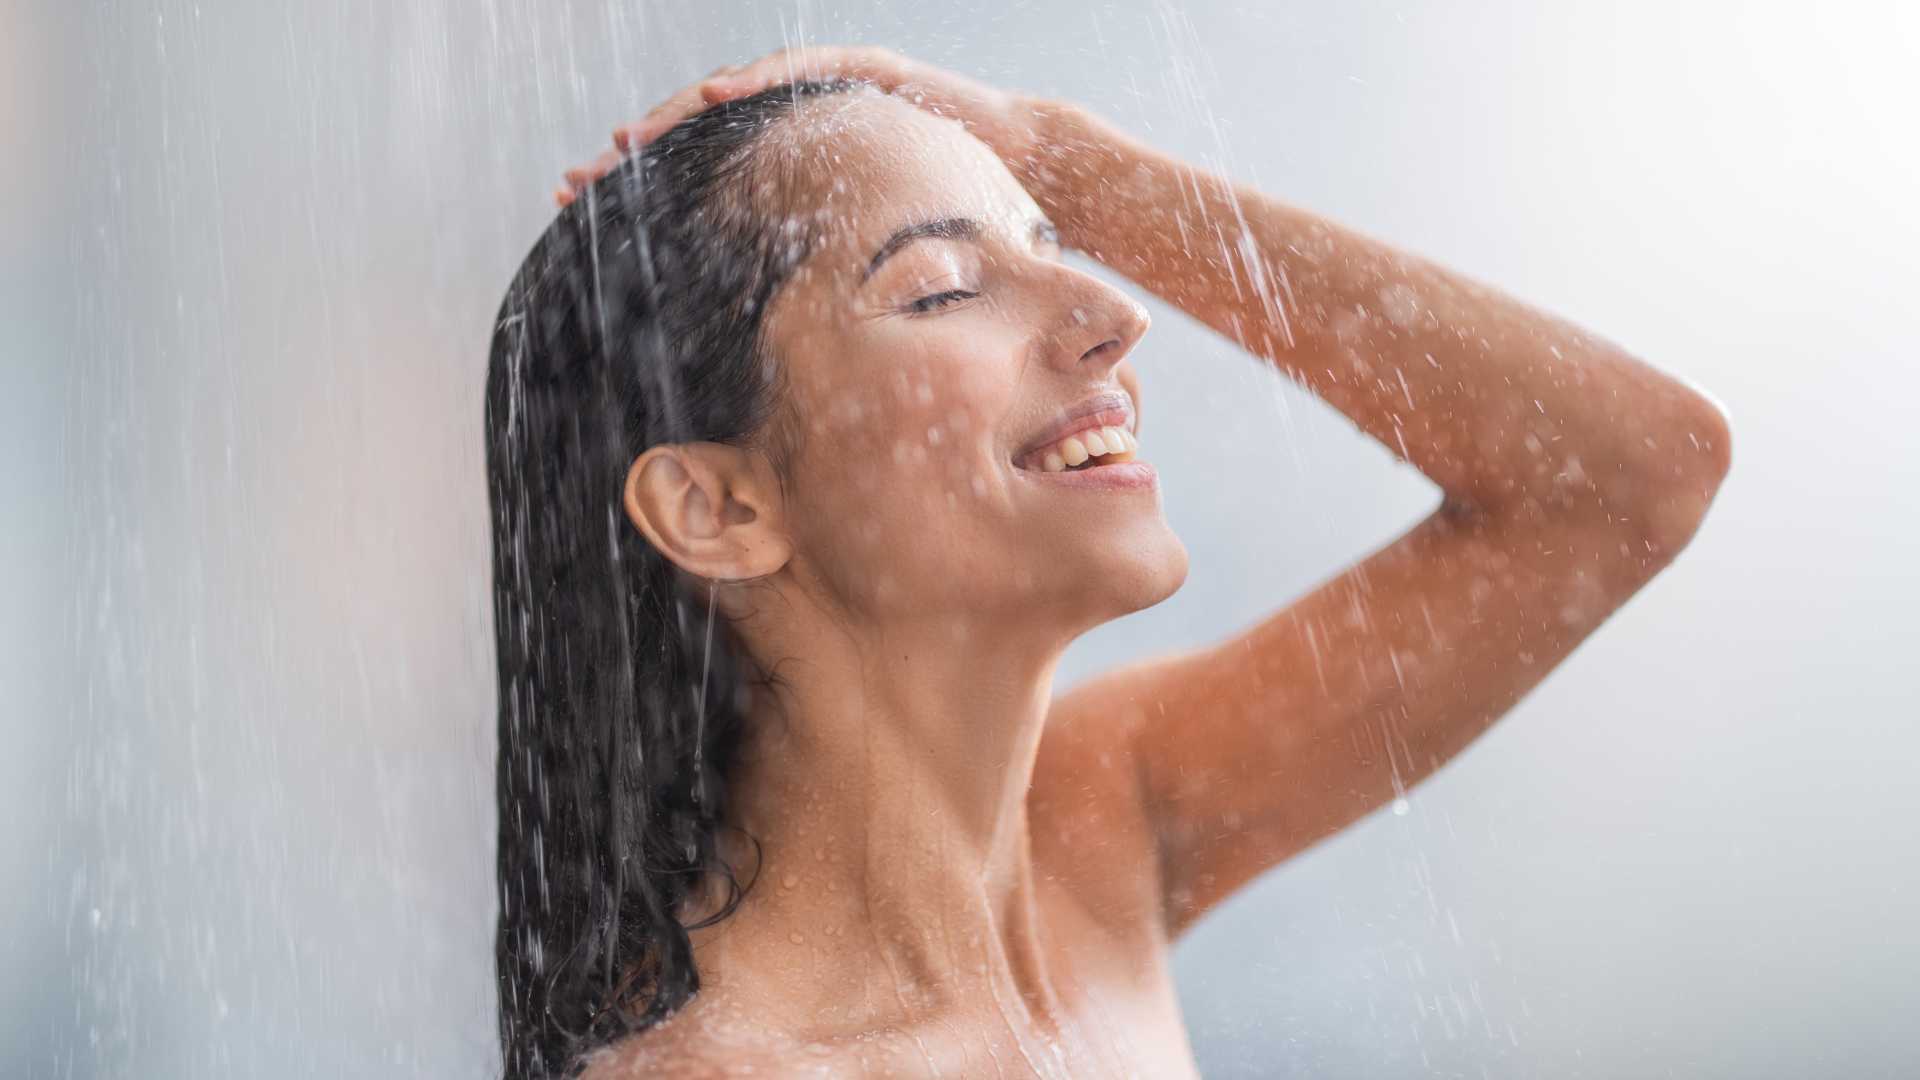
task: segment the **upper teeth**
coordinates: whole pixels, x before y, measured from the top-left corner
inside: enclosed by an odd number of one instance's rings
[[[1116,427],[1105,427],[1087,430],[1068,437],[1040,452],[1041,467],[1047,472],[1059,472],[1071,466],[1077,466],[1094,457],[1110,457],[1118,455],[1129,455],[1138,448],[1137,441],[1129,430]]]

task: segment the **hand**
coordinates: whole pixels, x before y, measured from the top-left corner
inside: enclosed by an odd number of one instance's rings
[[[586,187],[614,168],[624,154],[633,153],[674,126],[716,104],[751,95],[780,84],[805,79],[851,78],[865,81],[941,116],[955,119],[995,151],[1018,179],[1027,184],[1032,174],[1042,112],[1039,101],[998,89],[878,47],[805,46],[776,52],[745,65],[725,65],[698,82],[680,90],[637,121],[616,128],[612,136],[617,148],[565,173],[566,184],[554,191],[556,203],[564,208]]]

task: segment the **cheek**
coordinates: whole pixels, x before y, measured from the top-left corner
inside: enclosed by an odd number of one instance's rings
[[[1018,365],[989,343],[974,351],[892,349],[885,364],[874,365],[872,377],[816,389],[811,396],[812,433],[819,448],[835,454],[861,492],[869,494],[904,481],[981,495],[980,483],[998,483],[989,473],[1004,454],[999,435],[1012,405]]]
[[[957,513],[974,514],[1004,488],[1002,434],[1012,392],[1012,367],[994,362],[992,357],[968,356],[902,367],[892,380],[886,427],[892,437],[874,452],[890,466],[899,500],[930,520],[939,518],[947,529],[964,529],[964,521],[952,520]]]
[[[951,559],[953,546],[975,545],[1005,504],[1006,479],[1000,433],[1012,391],[983,370],[968,370],[964,365],[907,361],[866,382],[845,383],[811,396],[806,444],[797,463],[797,486],[808,513],[805,540],[819,558],[902,565],[923,555]]]

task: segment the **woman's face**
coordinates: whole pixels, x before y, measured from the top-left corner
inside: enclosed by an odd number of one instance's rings
[[[1120,464],[1049,473],[1048,452],[1075,457],[1061,439],[1091,426],[1135,429],[1138,389],[1127,356],[1148,326],[1148,312],[1125,293],[1066,264],[1039,207],[989,149],[958,126],[889,96],[862,94],[812,102],[766,146],[783,175],[801,177],[793,213],[812,216],[824,239],[768,308],[766,337],[787,378],[786,420],[796,438],[783,505],[798,571],[851,615],[875,620],[975,614],[1069,634],[1165,599],[1184,581],[1188,556],[1165,522],[1152,469]]]

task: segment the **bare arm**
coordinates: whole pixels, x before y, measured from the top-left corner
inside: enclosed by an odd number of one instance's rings
[[[1068,242],[1150,289],[1302,383],[1444,489],[1442,505],[1409,532],[1266,620],[1211,648],[1129,667],[1076,689],[1057,708],[1123,720],[1157,850],[1165,932],[1174,938],[1233,889],[1403,792],[1469,744],[1675,556],[1695,531],[1731,461],[1727,420],[1710,400],[1605,341],[1494,290],[1261,193],[1200,172],[1142,145],[1076,107],[1039,105],[1045,133],[1027,181]]]
[[[1146,287],[1293,377],[1438,484],[1452,503],[1492,512],[1519,506],[1592,516],[1597,525],[1635,526],[1641,538],[1666,551],[1690,535],[1729,462],[1725,418],[1704,396],[1598,337],[1458,274],[1245,186],[1235,185],[1157,152],[1075,106],[1040,106],[1046,128],[1029,187],[1062,230],[1062,239]]]
[[[1073,744],[1073,756],[1091,763],[1126,754],[1138,791],[1112,794],[1116,824],[1139,819],[1155,867],[1164,931],[1174,937],[1234,888],[1404,791],[1475,739],[1677,554],[1693,535],[1731,462],[1727,420],[1711,400],[1606,341],[1441,267],[1153,150],[1076,106],[1019,97],[881,49],[850,47],[782,52],[687,88],[615,136],[622,149],[643,143],[694,111],[801,75],[861,77],[962,123],[1001,155],[1074,247],[1090,254],[1275,365],[1437,483],[1446,495],[1434,513],[1407,533],[1267,619],[1213,647],[1132,666],[1080,687],[1057,703],[1061,730],[1114,739],[1114,749]],[[612,156],[567,174],[575,186],[605,171]]]

